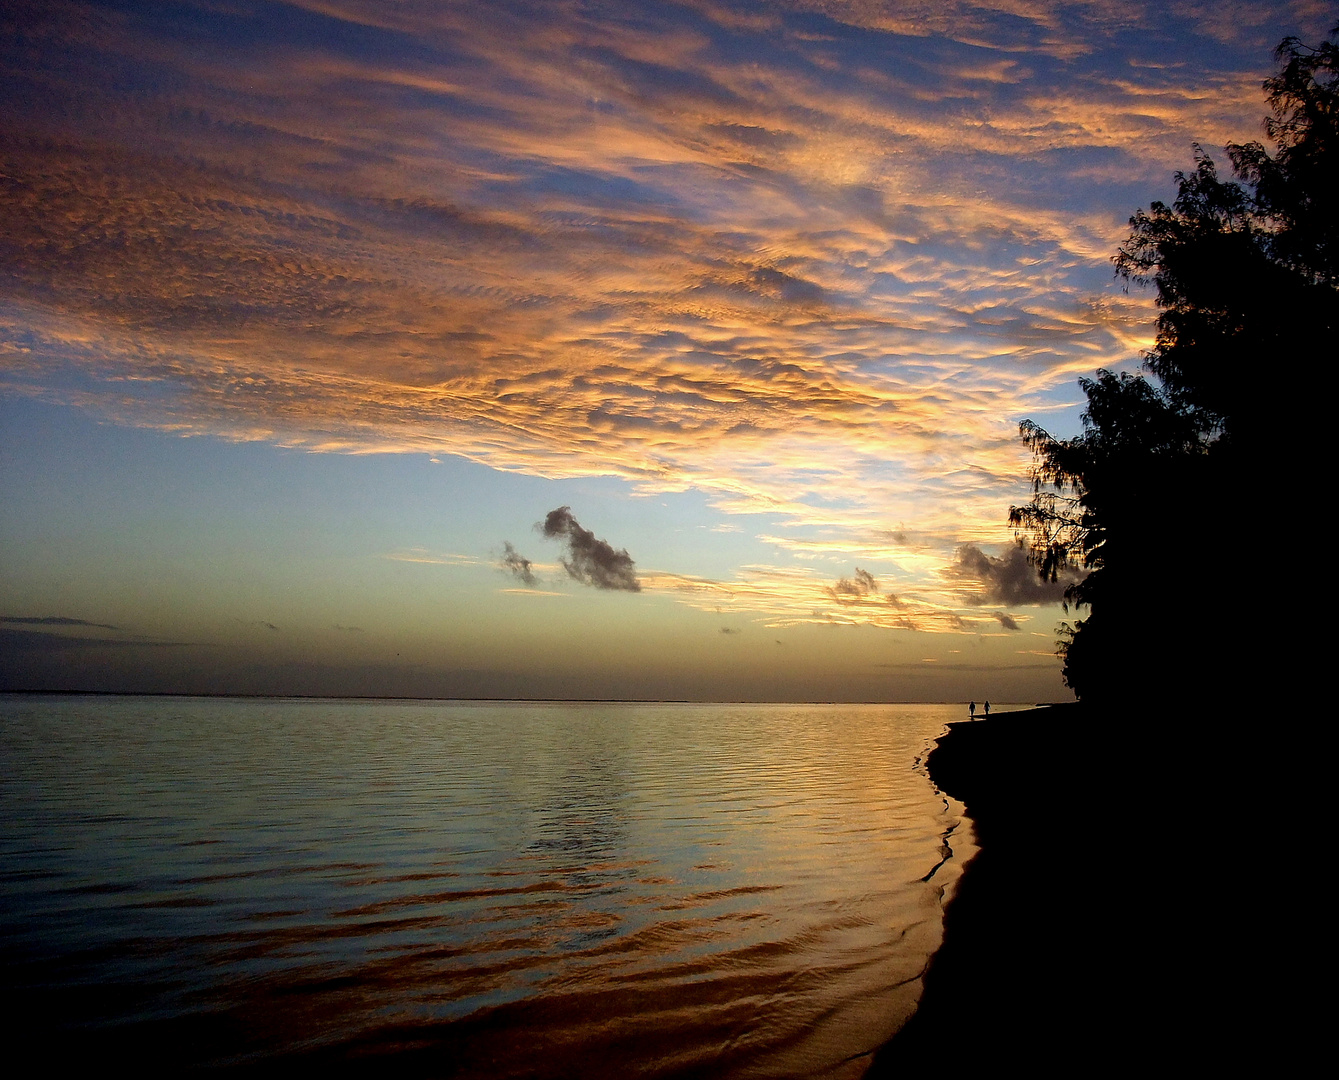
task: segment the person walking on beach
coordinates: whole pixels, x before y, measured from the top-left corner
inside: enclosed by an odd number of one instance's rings
[[[988,700],[984,704],[984,714],[987,719],[990,714],[990,704]]]
[[[969,703],[969,714],[970,718],[974,720],[975,716],[976,704],[974,700]]]

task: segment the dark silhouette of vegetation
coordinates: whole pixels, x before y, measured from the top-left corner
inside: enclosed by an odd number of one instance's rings
[[[1315,49],[1287,37],[1277,49],[1278,73],[1264,84],[1271,115],[1264,123],[1272,151],[1257,142],[1227,147],[1236,180],[1221,180],[1210,157],[1196,146],[1194,171],[1177,174],[1178,195],[1171,207],[1157,201],[1131,218],[1131,234],[1113,260],[1120,278],[1157,289],[1157,338],[1143,365],[1152,378],[1102,371],[1080,382],[1088,398],[1082,435],[1058,440],[1029,420],[1020,429],[1035,458],[1033,500],[1009,512],[1016,531],[1030,535],[1032,562],[1048,581],[1075,564],[1089,573],[1066,591],[1066,603],[1089,614],[1060,628],[1065,681],[1082,700],[1108,701],[1155,692],[1179,699],[1204,693],[1208,673],[1243,680],[1260,664],[1247,648],[1257,617],[1247,569],[1263,567],[1271,541],[1257,532],[1276,527],[1278,506],[1264,486],[1265,472],[1307,467],[1301,447],[1318,388],[1309,376],[1334,359],[1339,307],[1339,155],[1339,26]]]

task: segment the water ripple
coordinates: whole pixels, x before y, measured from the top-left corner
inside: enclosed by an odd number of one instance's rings
[[[565,705],[21,697],[0,697],[0,956],[15,1026],[95,1059],[118,1049],[167,1067],[337,1064],[394,1056],[396,1071],[473,1076],[858,1076],[863,1055],[897,1026],[915,1002],[921,968],[939,940],[941,896],[957,871],[944,846],[960,810],[936,793],[915,763],[950,714],[946,707]]]

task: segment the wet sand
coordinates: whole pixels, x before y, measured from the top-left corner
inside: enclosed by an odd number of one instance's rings
[[[930,964],[919,1011],[893,1041],[877,1052],[869,1077],[892,1077],[920,1066],[951,1074],[1013,1062],[1071,1075],[1173,1063],[1190,1066],[1257,1050],[1241,1026],[1257,1028],[1270,1006],[1259,1004],[1261,964],[1250,888],[1238,885],[1258,864],[1257,852],[1241,851],[1241,839],[1260,834],[1233,800],[1247,760],[1203,735],[1168,728],[1174,717],[1119,717],[1072,704],[999,714],[986,721],[955,723],[927,760],[936,786],[964,803],[980,846],[945,913],[945,942]],[[1149,734],[1170,732],[1151,746]]]

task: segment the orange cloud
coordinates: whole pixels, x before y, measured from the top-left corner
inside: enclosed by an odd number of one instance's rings
[[[576,3],[540,13],[512,5],[331,3],[292,18],[276,7],[201,12],[178,29],[78,5],[23,17],[32,57],[7,61],[17,93],[8,115],[0,193],[0,386],[85,406],[121,422],[332,451],[453,453],[501,469],[548,476],[620,475],[644,491],[702,489],[724,513],[773,513],[811,537],[777,542],[788,553],[883,553],[920,583],[920,607],[866,617],[942,628],[966,626],[936,578],[958,544],[999,541],[1005,508],[1022,495],[1026,458],[1015,424],[1075,405],[1074,377],[1104,365],[1133,365],[1149,342],[1150,300],[1113,290],[1108,257],[1124,234],[1136,179],[1161,184],[1194,140],[1253,136],[1265,54],[1211,68],[1140,56],[1162,14],[1151,5],[1024,0],[988,5],[813,3],[629,7],[626,19]],[[808,621],[830,581],[794,582],[754,569],[729,586],[770,619]],[[1183,4],[1213,42],[1255,50],[1260,20],[1221,21]],[[871,538],[904,521],[928,547],[885,553]],[[1320,18],[1280,4],[1290,19]]]

